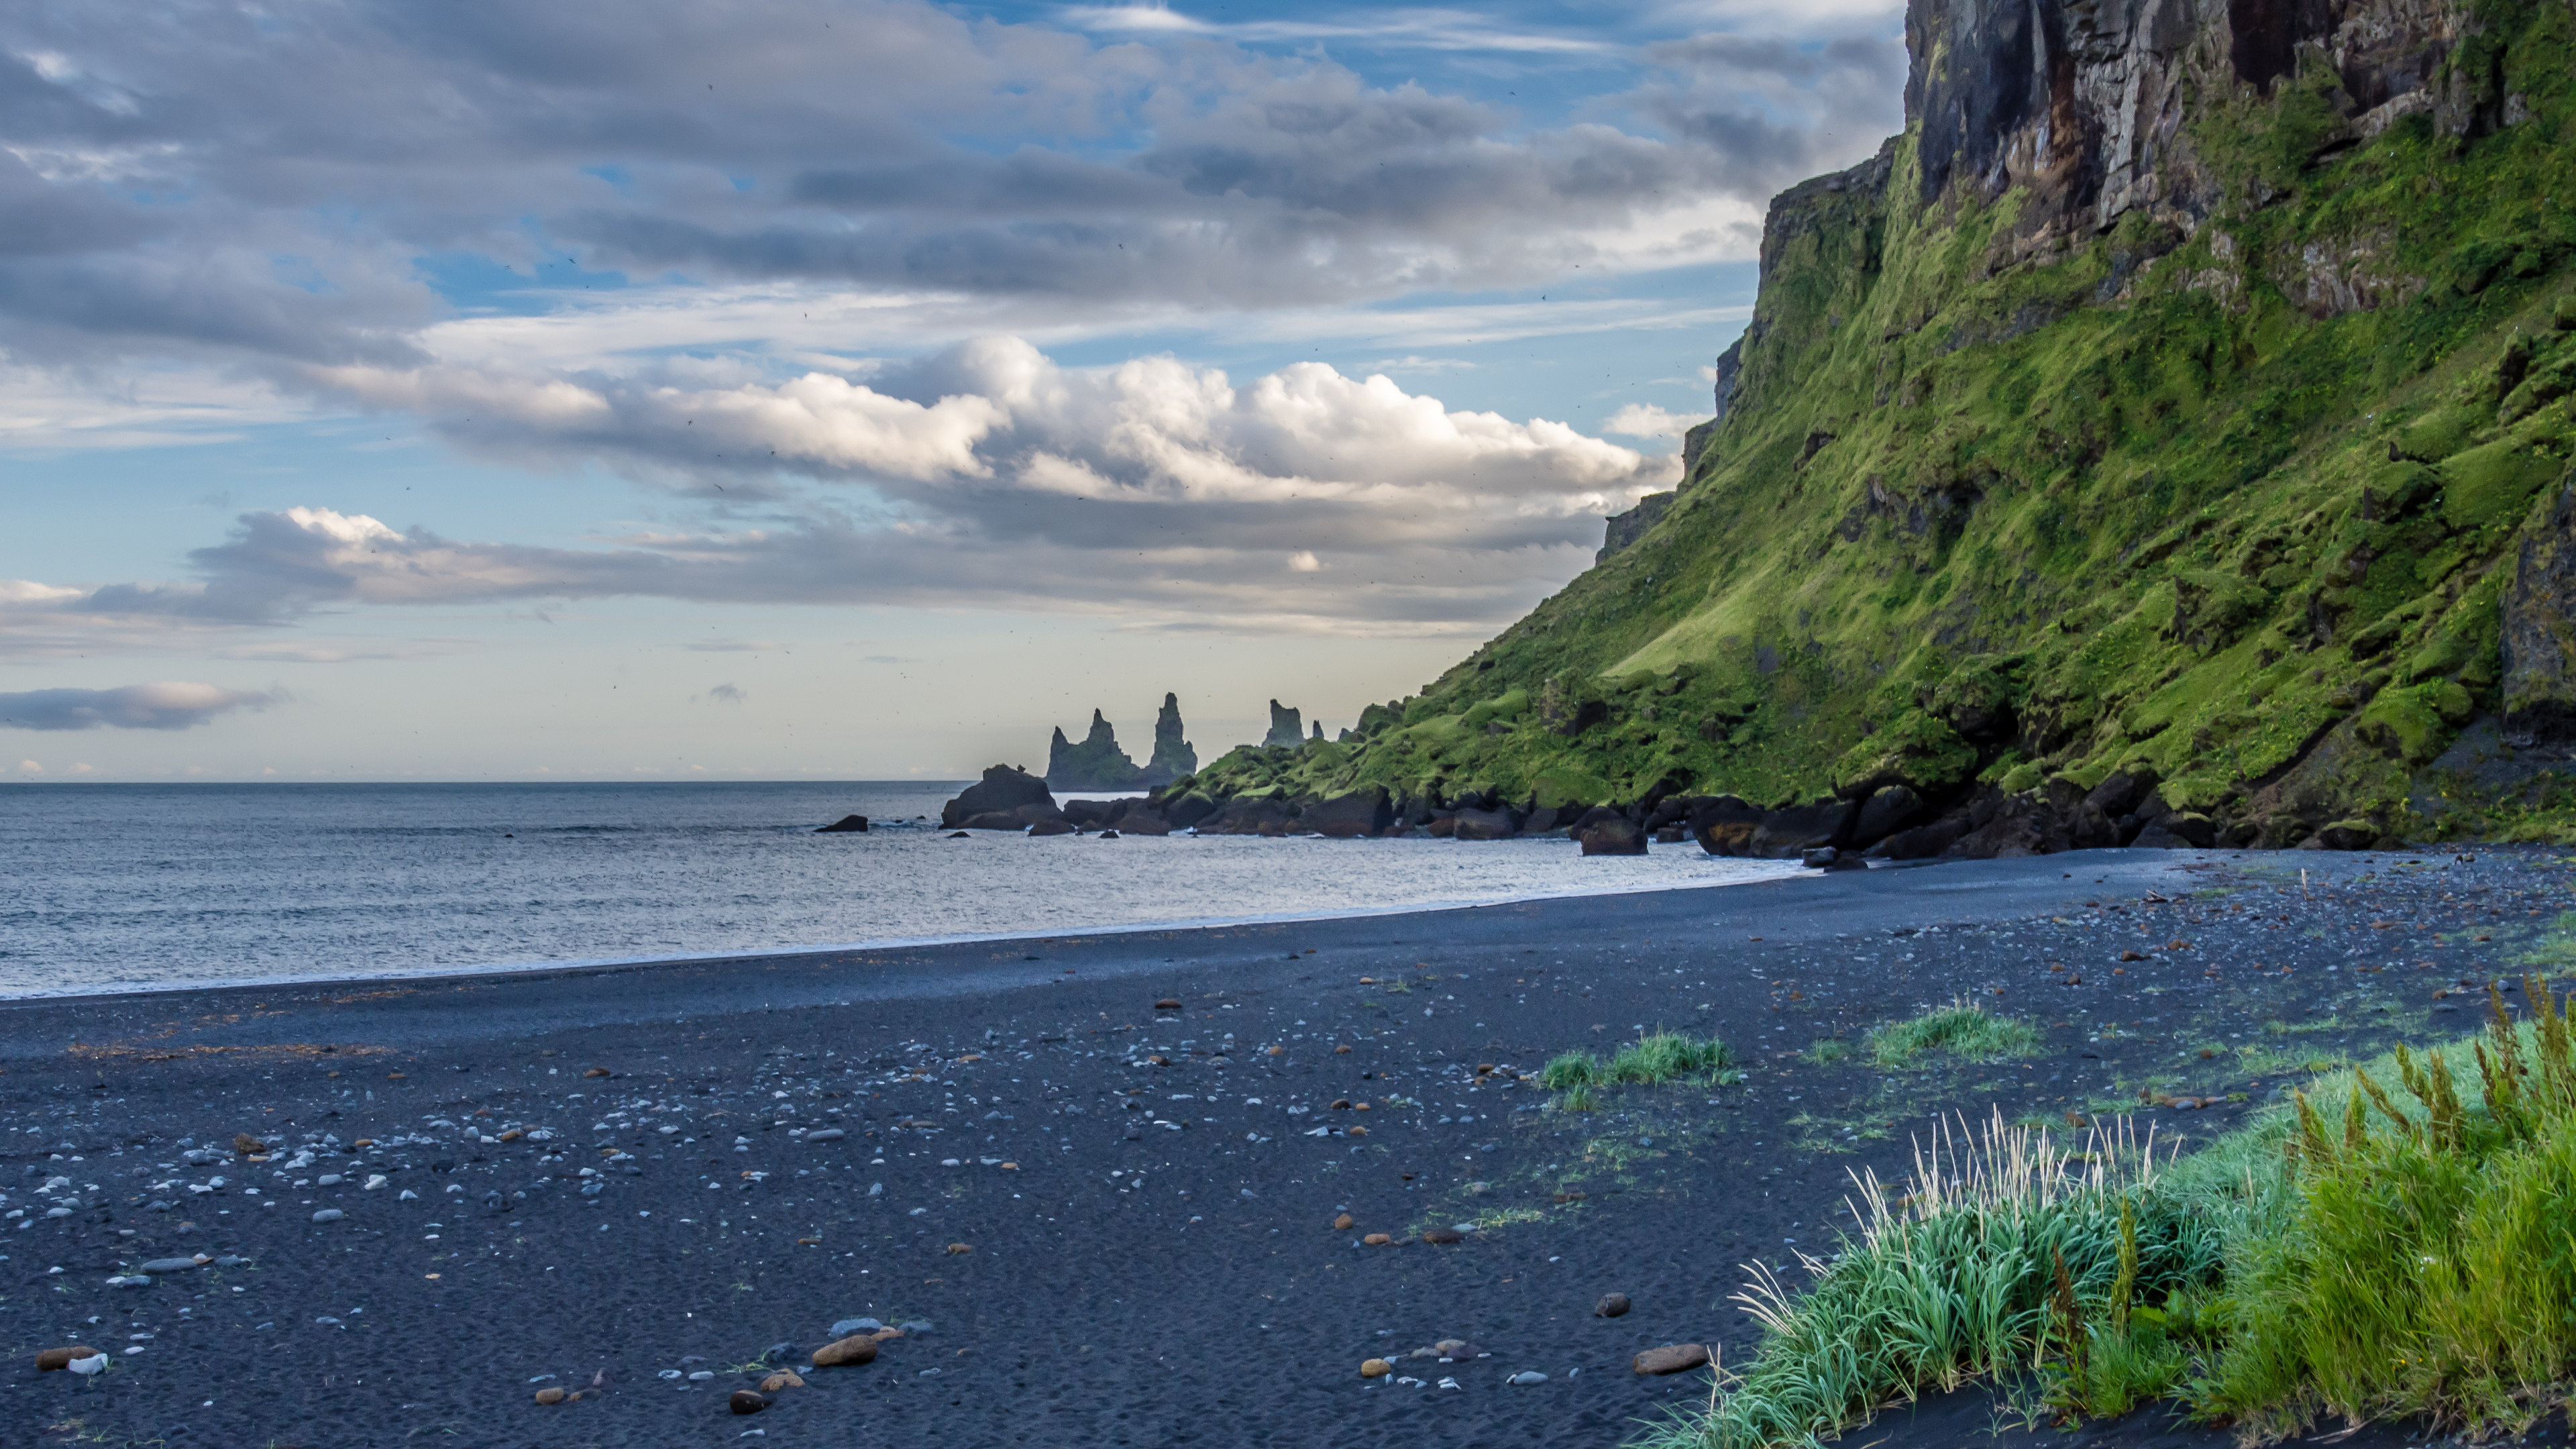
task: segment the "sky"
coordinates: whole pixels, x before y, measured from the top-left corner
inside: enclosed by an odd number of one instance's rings
[[[1412,693],[1590,564],[1606,516],[1678,479],[1678,431],[1710,413],[1708,367],[1749,318],[1764,203],[1791,182],[1862,160],[1901,125],[1901,9],[1871,0],[1398,7],[932,5],[905,0],[31,4],[0,9],[0,780],[956,779],[997,761],[1043,768],[1048,730],[1105,711],[1141,760],[1162,695],[1175,692],[1203,760],[1262,735],[1272,697],[1337,730],[1367,703]]]

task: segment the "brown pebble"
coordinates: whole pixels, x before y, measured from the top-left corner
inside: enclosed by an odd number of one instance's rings
[[[791,1371],[782,1370],[771,1374],[760,1383],[760,1390],[764,1393],[776,1393],[784,1389],[805,1386],[805,1381],[798,1375]]]
[[[1392,1243],[1391,1235],[1384,1233],[1373,1233],[1365,1236],[1362,1242],[1369,1246],[1386,1246]]]
[[[813,1351],[812,1361],[818,1368],[849,1365],[862,1365],[872,1362],[878,1355],[878,1338],[872,1334],[859,1334],[827,1344]]]
[[[1352,1048],[1347,1045],[1340,1045],[1335,1048],[1335,1054],[1351,1054]]]
[[[1346,1231],[1355,1225],[1355,1219],[1349,1213],[1341,1213],[1335,1218],[1332,1225],[1335,1231]]]
[[[1353,1126],[1347,1130],[1347,1135],[1354,1137],[1364,1137],[1368,1135],[1368,1128],[1361,1126]]]
[[[946,1252],[951,1255],[960,1255],[974,1252],[972,1245],[961,1242],[952,1242],[946,1246]]]
[[[510,1142],[522,1139],[526,1135],[522,1129],[513,1128],[498,1134],[496,1140],[500,1142]]]
[[[1393,1371],[1393,1364],[1384,1358],[1370,1358],[1361,1365],[1360,1372],[1362,1377],[1372,1379],[1385,1376]]]
[[[1632,1360],[1632,1368],[1638,1375],[1665,1375],[1704,1366],[1711,1360],[1706,1346],[1697,1344],[1678,1344],[1651,1349],[1638,1353]]]
[[[1353,1105],[1349,1099],[1336,1099],[1329,1105],[1332,1110],[1350,1110]]]
[[[1463,1241],[1463,1235],[1452,1228],[1435,1227],[1424,1231],[1421,1238],[1425,1243],[1439,1245],[1455,1244]]]
[[[1268,1049],[1268,1055],[1275,1056],[1280,1056],[1286,1054],[1286,1050],[1285,1046],[1275,1045]]]
[[[731,1412],[736,1415],[748,1415],[760,1412],[769,1406],[769,1401],[753,1390],[734,1390],[730,1396],[729,1403]]]
[[[569,1395],[562,1387],[549,1386],[536,1391],[534,1398],[537,1404],[550,1406],[565,1402]]]
[[[245,1133],[237,1135],[233,1142],[233,1147],[236,1152],[245,1156],[267,1152],[269,1146],[261,1140]]]
[[[1182,1004],[1178,999],[1166,998],[1157,1001],[1154,1005],[1154,1009],[1160,1011],[1176,1011],[1182,1009]]]
[[[594,1066],[583,1073],[584,1078],[605,1078],[611,1075],[608,1068]]]
[[[388,1080],[406,1080],[406,1075],[401,1072],[390,1072],[386,1075]]]
[[[1630,1299],[1625,1294],[1611,1293],[1602,1297],[1596,1305],[1594,1312],[1596,1316],[1607,1318],[1616,1318],[1629,1312],[1632,1306]]]
[[[1146,1059],[1151,1064],[1160,1066],[1169,1064],[1167,1058],[1159,1054],[1149,1054]]]
[[[69,1363],[75,1359],[84,1359],[97,1355],[100,1351],[84,1345],[44,1349],[37,1354],[36,1364],[39,1371],[58,1371],[66,1369]]]

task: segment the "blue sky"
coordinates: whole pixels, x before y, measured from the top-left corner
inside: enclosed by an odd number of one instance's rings
[[[1333,726],[1425,682],[1588,564],[1604,516],[1675,479],[1674,432],[1708,413],[1706,368],[1749,316],[1762,205],[1785,184],[1866,157],[1901,122],[1900,12],[1884,6],[1085,7],[649,2],[645,4],[21,8],[0,25],[0,771],[5,779],[949,776],[1042,757],[1047,729],[1104,707],[1135,741],[1174,690],[1204,755],[1259,735],[1274,695]]]

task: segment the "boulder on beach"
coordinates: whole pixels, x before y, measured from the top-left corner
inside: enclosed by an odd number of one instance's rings
[[[864,833],[870,829],[868,817],[857,814],[848,814],[837,821],[817,829],[814,833]]]
[[[1456,838],[1463,840],[1496,840],[1505,839],[1516,833],[1519,827],[1519,818],[1507,807],[1491,810],[1463,807],[1454,812],[1452,829]]]
[[[1079,833],[1079,828],[1068,820],[1058,818],[1037,820],[1028,827],[1027,833],[1033,836],[1048,836]]]
[[[1621,855],[1643,855],[1648,853],[1647,835],[1642,827],[1613,811],[1607,818],[1594,821],[1576,830],[1575,838],[1580,842],[1582,856]]]
[[[1367,790],[1310,804],[1298,816],[1299,826],[1331,838],[1383,835],[1394,820],[1394,813],[1388,793],[1383,787],[1373,786]]]
[[[1176,827],[1172,821],[1153,810],[1140,801],[1131,803],[1128,809],[1115,818],[1115,831],[1121,834],[1151,836],[1169,836]]]
[[[941,820],[942,828],[1022,828],[1040,819],[1062,818],[1046,782],[1022,769],[998,764],[985,769],[982,779],[943,806]],[[976,825],[976,819],[996,815],[1016,817],[1010,825]]]

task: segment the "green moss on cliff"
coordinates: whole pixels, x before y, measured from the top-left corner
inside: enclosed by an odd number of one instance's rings
[[[1639,541],[1580,577],[1416,698],[1372,713],[1353,747],[1233,754],[1205,774],[1209,785],[1328,795],[1375,783],[1407,796],[1489,789],[1542,802],[1635,798],[1665,787],[1734,792],[1765,804],[1898,779],[1938,792],[1983,770],[2016,786],[2059,774],[2086,784],[2128,764],[2152,764],[2171,803],[2239,825],[2360,815],[2401,826],[2405,784],[2495,692],[2498,565],[2576,446],[2576,308],[2565,262],[2576,253],[2576,89],[2564,6],[2488,4],[2481,36],[2523,108],[2515,125],[2465,143],[2413,115],[2359,145],[2334,111],[2330,75],[2206,102],[2189,135],[2224,204],[2194,229],[2138,211],[2079,243],[2023,257],[2022,192],[1922,206],[1910,137],[1858,172],[1805,184],[1774,203],[1736,401],[1671,508]],[[2001,730],[1971,743],[1961,715],[2000,712]]]

